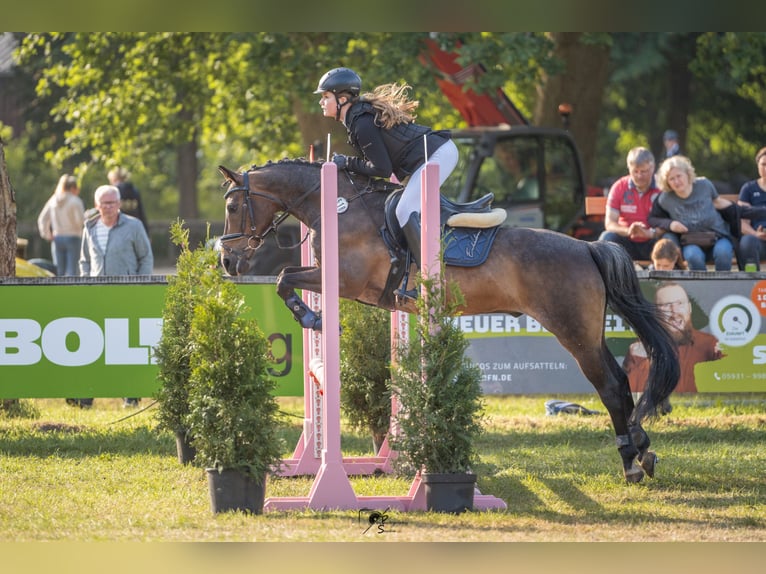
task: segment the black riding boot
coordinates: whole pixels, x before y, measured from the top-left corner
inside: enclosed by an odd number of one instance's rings
[[[402,228],[405,237],[409,248],[418,269],[422,269],[421,260],[421,232],[420,217],[418,213],[411,213],[407,222]],[[415,300],[418,296],[418,290],[416,288],[405,291],[397,290],[396,295]]]

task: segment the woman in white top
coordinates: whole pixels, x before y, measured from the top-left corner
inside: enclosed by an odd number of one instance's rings
[[[79,195],[80,190],[77,180],[74,176],[66,174],[61,176],[55,191],[45,205],[38,218],[38,229],[41,236],[45,239],[52,242],[52,253],[58,276],[71,275],[79,275],[78,265],[84,221],[84,205]]]

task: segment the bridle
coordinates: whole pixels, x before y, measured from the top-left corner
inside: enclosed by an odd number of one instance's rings
[[[240,227],[243,231],[235,233],[226,233],[226,226],[223,234],[219,239],[221,248],[228,253],[233,253],[234,249],[226,245],[226,243],[246,237],[248,241],[245,250],[253,250],[258,249],[270,233],[276,233],[280,224],[290,215],[292,210],[296,208],[306,200],[308,196],[320,188],[320,182],[299,196],[296,201],[289,205],[277,197],[249,189],[249,170],[241,174],[243,178],[243,184],[234,186],[225,192],[224,199],[236,192],[242,191],[244,198],[244,206],[246,210],[242,210],[242,218]],[[258,234],[255,224],[254,207],[250,196],[257,196],[278,204],[281,212],[262,233]],[[249,233],[245,232],[246,224],[246,218],[249,214],[250,220]],[[304,242],[305,238],[298,244]]]

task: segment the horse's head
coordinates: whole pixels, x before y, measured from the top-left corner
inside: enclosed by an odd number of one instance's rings
[[[231,275],[246,275],[252,266],[252,257],[269,233],[275,230],[274,215],[281,207],[278,199],[271,198],[259,192],[256,186],[251,185],[251,176],[253,172],[236,173],[223,166],[219,166],[219,171],[226,180],[223,185],[228,186],[224,196],[225,204],[224,235],[220,238],[221,252],[221,261],[224,271]]]

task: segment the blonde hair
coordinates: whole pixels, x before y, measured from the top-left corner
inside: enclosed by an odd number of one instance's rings
[[[688,264],[683,258],[680,248],[671,240],[667,238],[660,238],[655,244],[651,253],[651,258],[653,262],[659,259],[666,259],[674,262],[674,269],[679,269],[684,270],[688,269]]]
[[[62,196],[65,192],[69,191],[73,191],[79,187],[78,182],[75,176],[67,174],[63,174],[60,178],[57,184],[54,194],[58,196]]]
[[[397,124],[414,122],[416,116],[413,112],[419,105],[419,101],[409,99],[408,92],[411,88],[407,83],[402,84],[392,83],[379,86],[371,92],[367,92],[360,97],[361,100],[370,103],[377,112],[376,117],[379,124],[385,129],[389,129]]]
[[[672,191],[667,182],[667,177],[670,170],[676,168],[681,170],[687,173],[690,182],[694,182],[696,178],[696,173],[690,159],[681,155],[676,155],[664,160],[659,169],[656,176],[658,185],[663,191]]]

